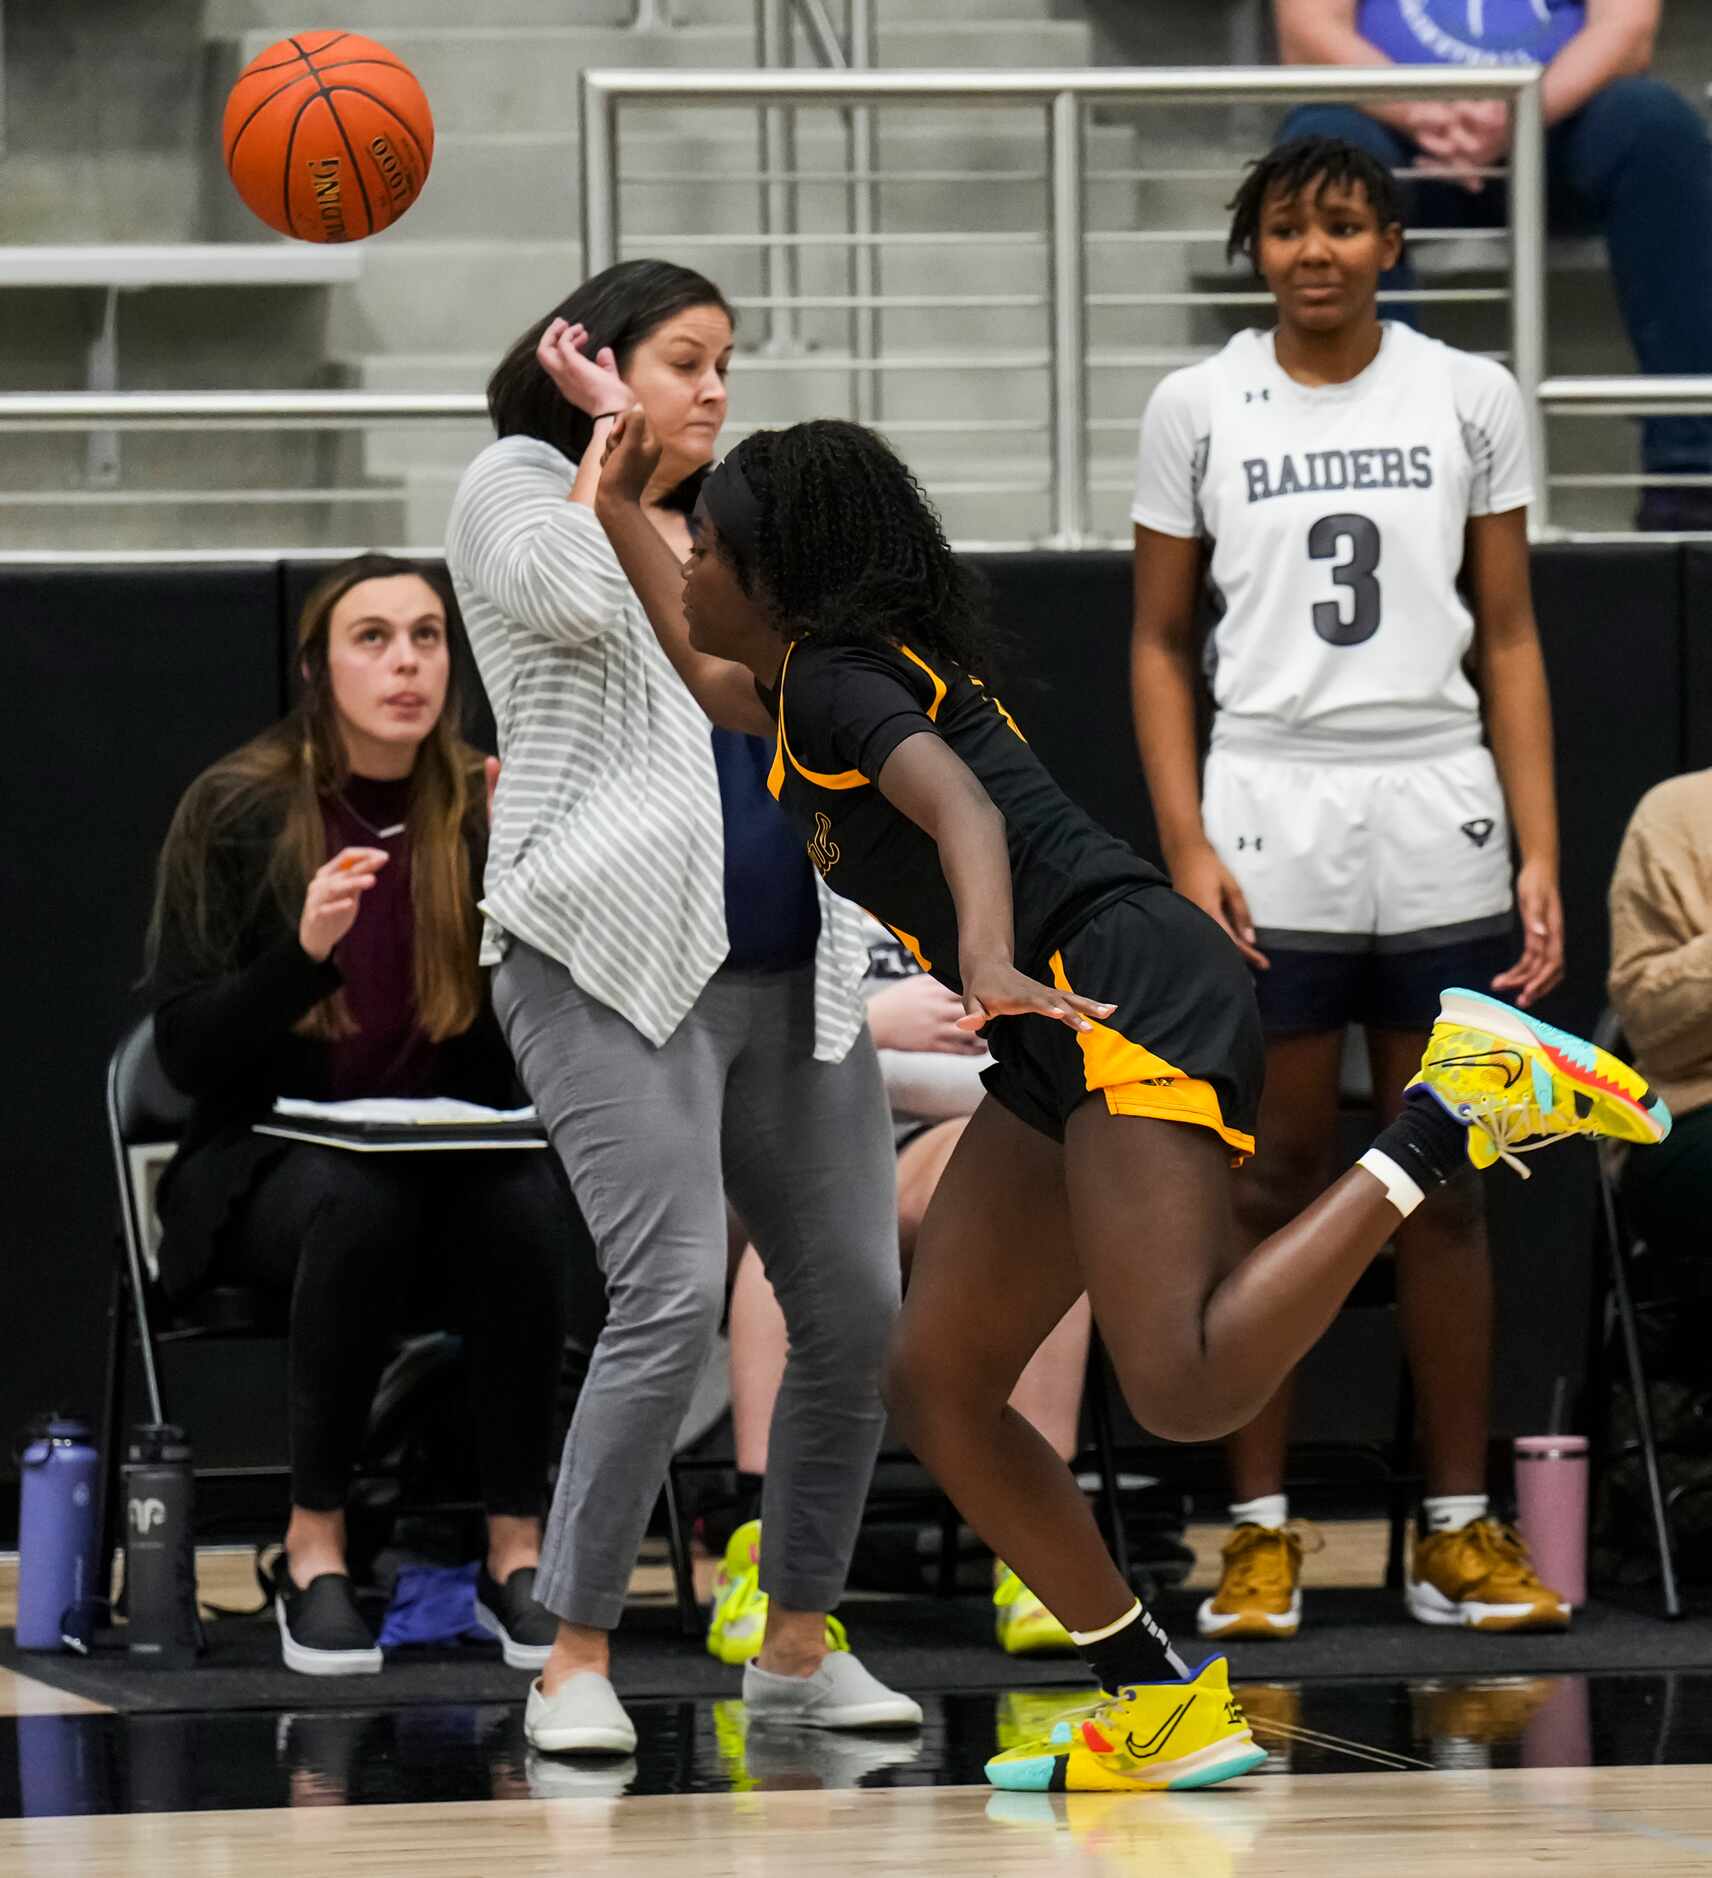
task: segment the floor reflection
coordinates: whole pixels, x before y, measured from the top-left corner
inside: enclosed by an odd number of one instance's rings
[[[167,1811],[728,1791],[975,1785],[993,1749],[1039,1735],[1063,1709],[1086,1704],[1086,1690],[928,1697],[925,1724],[917,1736],[851,1735],[750,1726],[738,1701],[635,1702],[640,1740],[636,1755],[616,1762],[540,1756],[524,1740],[520,1706],[452,1704],[366,1710],[26,1716],[0,1722],[0,1817]],[[1263,1775],[1712,1762],[1712,1673],[1245,1684],[1238,1693],[1269,1756]],[[1020,1831],[1100,1835],[1108,1831],[1109,1797],[1085,1796],[1045,1813],[1027,1796],[996,1796],[991,1816]],[[1175,1806],[1148,1815],[1163,1859],[1171,1835],[1224,1832],[1207,1796],[1196,1796],[1180,1826]]]

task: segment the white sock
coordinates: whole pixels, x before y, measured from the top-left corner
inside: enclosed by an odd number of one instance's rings
[[[1487,1516],[1489,1509],[1489,1496],[1482,1494],[1429,1496],[1422,1501],[1426,1532],[1431,1533],[1455,1531]]]
[[[1228,1509],[1232,1525],[1251,1524],[1271,1530],[1280,1530],[1287,1524],[1289,1516],[1287,1494],[1281,1492],[1258,1497],[1246,1502],[1232,1503]]]

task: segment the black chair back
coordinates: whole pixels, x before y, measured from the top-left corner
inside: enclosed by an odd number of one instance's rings
[[[192,1104],[168,1079],[159,1062],[154,1035],[153,1013],[138,1019],[117,1046],[109,1066],[109,1119],[116,1138],[125,1146],[176,1139],[188,1121]]]

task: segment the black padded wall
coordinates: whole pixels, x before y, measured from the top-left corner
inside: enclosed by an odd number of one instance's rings
[[[0,1261],[0,1431],[15,1430],[31,1410],[96,1402],[114,1203],[101,1107],[106,1055],[132,1006],[155,853],[179,793],[200,768],[266,723],[284,706],[295,612],[319,568],[285,565],[0,569],[0,700],[12,778],[0,816],[10,990],[5,1016],[7,1257]],[[1712,553],[1644,543],[1626,547],[1548,546],[1535,555],[1535,585],[1555,703],[1571,974],[1546,1014],[1585,1027],[1600,1008],[1606,953],[1604,888],[1630,808],[1653,781],[1712,758]],[[1002,685],[1007,702],[1072,796],[1145,853],[1157,852],[1130,723],[1128,685],[1129,556],[1029,553],[981,558],[1012,645]],[[1497,1426],[1515,1431],[1538,1423],[1554,1375],[1579,1370],[1591,1198],[1584,1166],[1542,1168],[1532,1183],[1490,1178],[1504,1335],[1498,1373]]]
[[[0,1462],[10,1473],[11,1436],[31,1412],[56,1406],[97,1411],[115,1212],[103,1108],[105,1059],[133,1005],[157,850],[180,793],[203,766],[271,721],[279,708],[276,569],[266,566],[6,569],[0,580],[0,738],[9,758],[3,822],[5,898],[2,1063],[8,1119],[0,1137],[7,1219],[0,1282]]]

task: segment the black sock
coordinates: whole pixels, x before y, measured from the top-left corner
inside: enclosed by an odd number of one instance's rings
[[[1095,1674],[1103,1692],[1115,1695],[1122,1687],[1184,1679],[1188,1671],[1162,1628],[1139,1603],[1132,1618],[1111,1634],[1095,1642],[1078,1642],[1078,1649]]]
[[[764,1475],[738,1470],[736,1477],[736,1508],[734,1527],[760,1517],[764,1487]]]
[[[1424,1192],[1438,1188],[1470,1165],[1467,1154],[1467,1124],[1450,1114],[1427,1089],[1417,1088],[1407,1092],[1400,1115],[1379,1134],[1371,1146],[1387,1155],[1415,1180]]]

